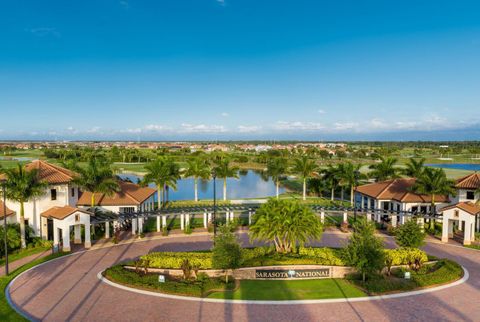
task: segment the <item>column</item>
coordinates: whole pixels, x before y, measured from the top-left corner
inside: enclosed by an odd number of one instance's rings
[[[56,221],[54,218],[53,231],[53,242],[54,246],[59,246],[59,233],[58,229],[59,229],[57,225],[56,226]]]
[[[348,216],[347,212],[344,212],[343,215],[343,221],[344,223],[348,223]]]
[[[156,218],[156,224],[157,232],[160,232],[161,230],[161,222],[160,215],[157,215]]]
[[[185,224],[186,226],[190,226],[190,216],[191,216],[190,214],[186,214],[185,217]]]
[[[321,221],[322,225],[325,221],[325,212],[323,211],[322,210],[320,215]]]
[[[422,218],[417,218],[417,223],[420,227],[422,232],[424,232],[424,219]]]
[[[252,212],[253,211],[249,210],[248,215],[248,221],[249,227],[252,223]]]
[[[381,223],[382,220],[381,219],[382,211],[380,210],[378,210],[376,215],[377,217],[377,223]]]
[[[207,216],[208,218],[208,223],[211,223],[212,221],[212,214],[210,211]]]
[[[180,224],[181,230],[184,230],[184,217],[185,217],[183,213],[180,215]]]
[[[167,220],[166,222],[167,217],[168,216],[164,215],[162,217],[162,228],[163,226],[166,230],[167,224]]]
[[[85,229],[85,245],[84,243],[85,248],[90,248],[91,246],[91,239],[90,228],[90,224],[88,223],[84,225]]]
[[[469,217],[474,219],[472,220],[471,225],[471,241],[474,242],[475,240],[475,222],[474,217]]]
[[[62,235],[63,247],[63,251],[67,252],[71,250],[70,245],[70,235],[69,226],[67,226],[62,228]]]
[[[77,225],[79,224],[75,225],[74,226],[74,244],[81,244],[82,240],[81,239],[81,225]]]
[[[203,222],[204,228],[207,228],[208,226],[207,214],[205,211],[203,214]]]
[[[137,233],[137,218],[134,218],[133,216],[132,221],[132,235],[136,235]]]
[[[442,235],[441,242],[446,243],[448,242],[449,234],[449,226],[451,226],[451,224],[447,216],[446,217],[444,213],[442,228]]]
[[[226,224],[230,223],[229,222],[230,216],[229,215],[229,211],[227,210],[225,214],[226,218]]]
[[[105,237],[106,239],[110,238],[110,226],[108,221],[106,221],[105,224]]]
[[[466,245],[470,245],[471,243],[471,230],[472,226],[470,222],[465,221],[464,241],[463,244]]]
[[[143,233],[143,223],[144,219],[143,217],[139,217],[138,220],[138,231],[139,235],[141,233]]]
[[[401,213],[400,216],[400,223],[401,225],[405,224],[405,213]]]
[[[393,213],[391,215],[391,224],[393,227],[397,227],[397,215]]]
[[[230,220],[233,221],[234,219],[234,213],[232,210],[230,213]]]

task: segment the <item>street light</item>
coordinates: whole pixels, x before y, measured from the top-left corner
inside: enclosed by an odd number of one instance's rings
[[[2,184],[3,202],[4,222],[4,238],[5,258],[5,275],[9,275],[8,257],[7,238],[7,218],[6,199],[6,183],[3,179]]]
[[[360,172],[357,170],[355,170],[354,173],[354,194],[353,198],[354,214],[354,222],[358,221],[357,220],[357,209],[356,198],[355,191],[358,184],[358,179],[360,175]]]
[[[212,172],[213,182],[213,212],[213,224],[214,240],[215,242],[216,232],[216,172],[214,171]]]

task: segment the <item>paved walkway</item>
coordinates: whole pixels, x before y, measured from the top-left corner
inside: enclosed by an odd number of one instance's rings
[[[12,272],[19,267],[23,265],[51,254],[52,252],[51,250],[47,250],[40,253],[35,254],[19,259],[9,263],[9,272]],[[5,274],[5,266],[0,266],[0,276],[4,276]]]
[[[13,302],[36,319],[50,321],[106,321],[110,320],[123,321],[322,321],[469,321],[480,320],[480,252],[455,246],[429,242],[425,248],[427,252],[435,256],[452,258],[468,269],[471,277],[466,283],[440,291],[406,298],[359,302],[327,304],[283,305],[259,305],[207,303],[165,299],[134,293],[109,286],[97,279],[97,273],[119,261],[132,259],[150,251],[185,251],[211,248],[211,242],[208,236],[192,236],[187,237],[182,236],[166,239],[155,239],[93,250],[68,256],[36,268],[20,276],[12,285],[10,291]],[[325,246],[339,246],[346,242],[347,234],[326,232],[319,244]],[[392,247],[393,243],[391,238],[386,238],[387,245]],[[241,239],[247,245],[247,235],[241,234]]]

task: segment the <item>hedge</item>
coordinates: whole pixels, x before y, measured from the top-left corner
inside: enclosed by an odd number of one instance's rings
[[[307,264],[341,266],[349,265],[343,257],[343,249],[327,248],[300,247],[297,253],[287,254],[280,254],[276,253],[273,247],[257,247],[257,248],[242,249],[243,261],[242,267],[266,266],[275,265],[296,265]],[[187,258],[193,266],[199,269],[211,269],[212,265],[211,252],[155,252],[142,256],[141,259],[149,261],[149,267],[157,268],[180,269],[183,261]],[[423,263],[429,261],[426,253],[418,249],[410,248],[399,248],[391,250],[385,250],[386,254],[386,263],[387,269],[397,265],[408,265],[419,268]]]

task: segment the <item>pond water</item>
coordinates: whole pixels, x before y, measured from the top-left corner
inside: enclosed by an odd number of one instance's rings
[[[16,157],[4,156],[0,156],[0,160],[9,161],[17,161],[26,162],[31,161],[34,159],[30,157]]]
[[[239,173],[239,179],[227,178],[227,199],[233,199],[254,198],[275,196],[276,190],[274,182],[269,178],[266,182],[260,174],[251,170]],[[183,178],[177,181],[177,191],[169,190],[169,200],[194,200],[194,182],[193,178]],[[200,200],[205,199],[213,199],[213,180],[198,180],[198,196]],[[216,179],[216,195],[219,200],[223,198],[223,179]],[[143,177],[133,174],[126,173],[118,176],[123,178],[127,178],[136,183]],[[280,193],[286,192],[284,188],[280,187]],[[152,183],[150,187],[157,188]]]
[[[445,164],[427,164],[427,166],[434,167],[442,168],[455,169],[461,170],[476,171],[480,171],[480,164],[472,164],[454,163],[449,163]]]

